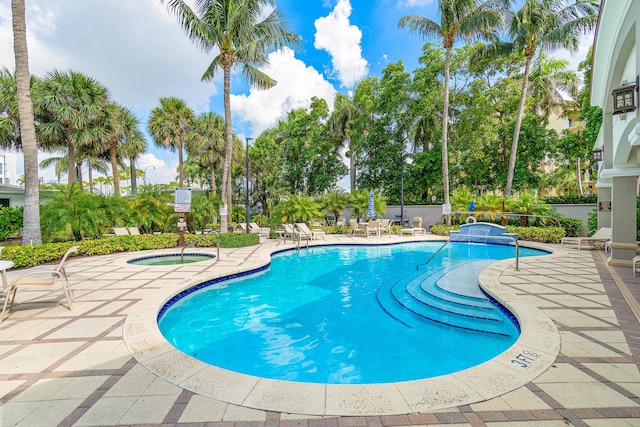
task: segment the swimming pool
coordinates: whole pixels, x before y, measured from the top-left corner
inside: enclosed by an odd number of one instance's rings
[[[518,337],[518,328],[511,318],[486,298],[477,285],[477,274],[493,261],[514,256],[514,248],[509,246],[460,243],[451,243],[427,266],[422,264],[440,247],[441,243],[427,242],[388,246],[347,246],[319,247],[299,252],[286,252],[274,255],[270,269],[244,278],[218,282],[175,298],[159,314],[159,326],[165,338],[184,353],[216,366],[255,376],[293,381],[335,384],[364,384],[393,382],[432,377],[458,371],[490,359],[511,346]],[[521,248],[521,256],[543,254],[547,252]]]

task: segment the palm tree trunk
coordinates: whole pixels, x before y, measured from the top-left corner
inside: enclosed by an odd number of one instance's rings
[[[217,187],[215,179],[215,163],[211,161],[210,165],[211,185],[211,192],[214,199],[217,194]],[[213,209],[212,214],[212,222],[214,225],[217,221],[218,216],[216,211],[217,210]]]
[[[232,212],[231,193],[231,167],[233,143],[231,110],[230,107],[230,66],[224,66],[224,101],[225,123],[225,139],[226,143],[225,158],[223,166],[222,199],[223,206],[226,205],[228,215],[220,215],[220,233],[226,233],[228,221]]]
[[[75,144],[70,140],[68,136],[68,132],[67,131],[68,151],[68,186],[70,187],[75,182],[76,174],[76,169],[75,148]]]
[[[449,91],[450,67],[451,47],[445,47],[444,81],[444,102],[443,109],[442,140],[442,160],[443,180],[444,202],[446,205],[450,204],[449,191],[449,179],[448,156],[448,137],[449,103]],[[446,217],[446,223],[448,227],[451,223],[451,219],[448,214]]]
[[[24,158],[25,188],[25,203],[23,217],[23,245],[42,243],[40,224],[38,163],[37,154],[37,143],[33,108],[30,89],[30,75],[28,65],[28,54],[26,34],[25,0],[12,0],[12,16],[15,59],[15,70],[19,116],[20,132]]]
[[[135,162],[135,157],[131,157],[130,160],[130,166],[131,186],[131,193],[132,195],[136,195],[137,191],[137,180]]]
[[[120,197],[120,182],[118,166],[117,161],[117,157],[116,148],[112,146],[109,151],[109,155],[112,168],[113,176],[113,186],[116,197]]]
[[[356,189],[356,157],[355,150],[351,149],[349,158],[350,162],[350,189],[353,193]]]
[[[90,160],[88,160],[88,171],[89,189],[92,194],[93,194],[93,176],[92,172],[93,168],[93,162]]]
[[[179,187],[182,188],[184,183],[184,175],[183,154],[183,144],[182,135],[179,135],[178,140],[178,144],[179,166]]]
[[[510,196],[512,191],[512,187],[514,176],[518,144],[519,139],[519,135],[524,114],[524,110],[529,77],[531,60],[532,56],[527,56],[525,65],[525,69],[521,91],[521,95],[514,133],[510,156],[507,180],[505,188],[505,195]]]

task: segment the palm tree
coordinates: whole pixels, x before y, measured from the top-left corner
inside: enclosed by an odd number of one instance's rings
[[[341,138],[341,141],[347,141],[347,150],[346,154],[349,159],[350,179],[350,190],[353,191],[356,189],[356,180],[357,172],[356,168],[357,150],[356,143],[351,136],[354,125],[353,121],[361,115],[361,111],[355,103],[353,98],[349,98],[348,96],[341,93],[337,93],[334,102],[334,109],[328,121],[328,126],[331,133]]]
[[[183,151],[185,140],[190,127],[193,123],[194,117],[194,113],[186,104],[183,100],[173,97],[160,98],[160,105],[152,110],[149,119],[148,128],[157,146],[169,148],[172,151],[178,151],[179,163],[179,187],[183,187],[184,174],[183,155]]]
[[[37,154],[37,144],[33,106],[31,96],[31,81],[28,64],[28,54],[26,32],[25,7],[25,0],[12,0],[12,23],[13,29],[17,95],[21,139],[24,158],[25,188],[25,203],[23,217],[23,237],[22,244],[27,245],[32,243],[41,244],[42,240],[40,225],[38,165]]]
[[[105,125],[107,132],[104,149],[108,156],[110,162],[114,180],[114,193],[117,198],[121,196],[118,168],[121,161],[120,145],[129,139],[137,138],[141,138],[141,134],[138,128],[138,121],[128,109],[110,101],[107,107],[107,113],[105,117]]]
[[[449,204],[448,136],[449,108],[449,90],[451,51],[455,42],[459,39],[466,40],[482,39],[487,40],[493,40],[496,35],[495,30],[502,21],[503,17],[501,5],[506,1],[488,0],[481,1],[475,0],[438,0],[438,7],[441,18],[440,24],[420,15],[408,15],[401,18],[399,22],[399,28],[406,28],[422,37],[428,38],[435,37],[442,38],[445,51],[444,78],[444,103],[442,117],[442,158],[444,197],[445,204]],[[447,225],[451,220],[447,215]]]
[[[42,111],[42,119],[40,136],[44,145],[68,148],[68,152],[70,169],[68,175],[68,186],[76,180],[77,173],[75,169],[76,161],[76,151],[79,147],[86,146],[91,148],[106,137],[103,123],[108,97],[108,90],[96,80],[81,73],[72,71],[66,72],[52,71],[43,82],[43,93],[41,105]]]
[[[542,116],[548,119],[552,112],[556,113],[563,110],[566,104],[565,96],[571,96],[575,98],[578,90],[577,75],[574,70],[569,69],[569,61],[562,58],[556,58],[548,56],[544,50],[540,50],[534,62],[530,76],[532,97],[535,101],[534,113]]]
[[[189,136],[188,151],[195,156],[202,165],[208,167],[211,185],[211,200],[217,199],[216,171],[216,166],[222,161],[224,153],[225,135],[225,127],[224,118],[216,113],[208,112],[200,114],[196,119],[194,126]],[[217,212],[212,212],[212,222],[217,223]]]
[[[137,175],[139,170],[135,168],[136,158],[145,152],[146,152],[147,144],[142,132],[138,128],[136,119],[136,126],[132,133],[128,133],[125,138],[118,147],[119,157],[128,158],[129,162],[132,190],[132,194],[136,194],[137,190]]]
[[[596,0],[525,0],[520,10],[514,14],[508,26],[508,33],[512,41],[508,42],[497,42],[490,48],[499,53],[507,53],[518,51],[523,53],[525,62],[519,107],[512,142],[505,194],[511,195],[520,130],[524,114],[526,96],[529,89],[529,82],[532,60],[537,52],[541,49],[551,49],[561,47],[573,50],[577,49],[580,34],[592,29],[597,20],[597,12],[600,2]]]
[[[275,0],[195,0],[195,12],[186,4],[185,0],[167,0],[168,9],[177,16],[181,25],[191,40],[207,53],[216,48],[218,52],[201,78],[205,81],[212,80],[218,67],[223,70],[224,80],[225,139],[226,147],[223,169],[222,198],[229,214],[232,210],[231,201],[231,171],[233,144],[233,136],[230,100],[231,70],[242,66],[242,76],[253,88],[268,89],[275,85],[276,81],[260,70],[261,66],[268,65],[267,51],[273,49],[278,50],[287,46],[295,47],[299,44],[300,36],[286,30],[283,12],[275,6]],[[227,232],[227,217],[221,216],[221,233]],[[271,12],[263,18],[263,13],[268,5],[273,6]]]

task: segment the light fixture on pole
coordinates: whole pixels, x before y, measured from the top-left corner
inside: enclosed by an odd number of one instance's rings
[[[147,169],[151,168],[155,170],[155,166],[151,165],[146,167],[145,168],[143,174],[143,178],[146,186],[149,182],[147,178]]]
[[[603,147],[598,147],[593,150],[592,149],[593,161],[595,162],[599,162],[603,161]]]
[[[400,217],[400,225],[404,227],[404,178],[405,162],[409,164],[413,164],[413,159],[404,154],[400,157],[402,158],[401,173],[401,188],[400,203],[401,201],[400,210],[401,210]]]
[[[245,200],[245,207],[246,233],[249,233],[250,228],[249,225],[249,159],[248,152],[249,142],[254,139],[247,136],[246,141],[245,166],[246,180],[246,186],[245,191],[246,195]]]

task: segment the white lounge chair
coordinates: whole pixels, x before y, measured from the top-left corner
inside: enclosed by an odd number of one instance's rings
[[[128,227],[128,233],[131,235],[140,235],[140,233],[138,227],[137,227],[133,226],[135,227]]]
[[[114,233],[116,236],[120,236],[129,235],[129,231],[124,227],[114,227]]]
[[[326,240],[326,234],[323,230],[319,229],[309,229],[307,225],[304,223],[296,223],[296,227],[298,228],[300,232],[307,235],[311,235],[312,240],[318,239],[316,238],[320,236],[325,240]]]
[[[392,220],[390,219],[382,219],[380,223],[380,232],[382,233],[384,232],[390,235],[392,234],[392,230],[391,228],[392,224]]]
[[[249,222],[250,228],[250,232],[256,234],[262,235],[266,235],[268,236],[270,232],[270,228],[266,227],[262,227],[256,223],[255,222],[251,222],[250,224]]]
[[[591,246],[591,248],[603,248],[607,241],[611,240],[611,228],[607,227],[603,227],[598,230],[591,236],[587,237],[568,237],[562,238],[561,243],[561,247],[564,247],[564,245],[577,245],[577,249],[580,250],[582,247],[583,243]]]
[[[2,312],[0,316],[0,324],[4,319],[5,313],[10,299],[9,310],[11,310],[14,302],[15,296],[19,287],[28,286],[32,286],[44,288],[52,288],[60,279],[68,304],[69,310],[71,310],[73,301],[72,291],[69,285],[64,266],[67,259],[70,255],[78,250],[78,246],[74,246],[69,248],[62,258],[59,264],[53,267],[49,266],[35,267],[29,270],[12,281],[5,290],[5,299]]]
[[[296,229],[293,224],[286,223],[284,224],[283,224],[285,231],[285,235],[293,240],[301,241],[302,240],[312,240],[313,238],[312,234],[303,233]]]

